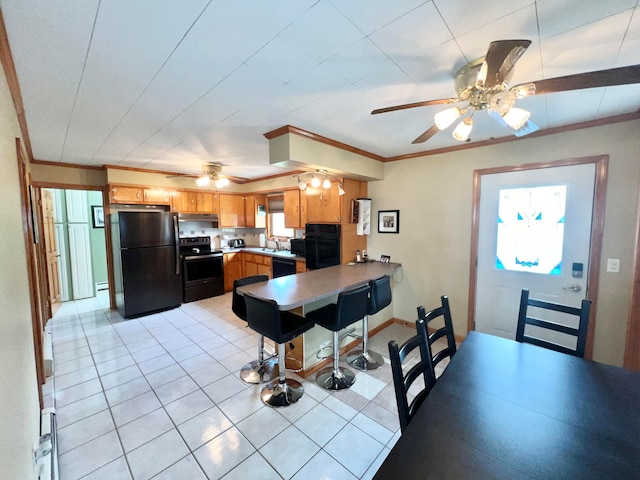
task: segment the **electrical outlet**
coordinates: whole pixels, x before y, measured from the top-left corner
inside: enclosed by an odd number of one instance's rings
[[[607,259],[607,272],[616,273],[620,272],[620,259]]]

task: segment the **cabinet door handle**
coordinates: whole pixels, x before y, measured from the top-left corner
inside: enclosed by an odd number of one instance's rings
[[[138,190],[136,193],[136,198],[139,199],[140,197],[140,193]]]

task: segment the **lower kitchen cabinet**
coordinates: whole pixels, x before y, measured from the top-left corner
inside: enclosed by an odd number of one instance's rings
[[[267,277],[272,278],[272,262],[270,256],[250,253],[243,253],[244,261],[244,266],[245,276],[250,276],[263,274],[269,276]]]
[[[236,252],[232,253],[224,253],[224,285],[225,291],[233,291],[233,284],[235,280],[243,277],[243,252]]]

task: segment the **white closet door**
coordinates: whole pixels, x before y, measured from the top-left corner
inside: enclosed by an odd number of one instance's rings
[[[59,254],[59,263],[60,267],[59,269],[60,285],[61,301],[68,301],[69,299],[68,277],[66,265],[67,265],[66,250],[64,231],[64,224],[55,224],[55,232],[56,242]]]
[[[74,299],[94,297],[92,274],[89,230],[89,226],[86,224],[69,224],[68,228],[70,252],[70,260]]]
[[[67,221],[70,223],[88,223],[89,221],[87,198],[87,192],[80,190],[66,190],[67,212]]]

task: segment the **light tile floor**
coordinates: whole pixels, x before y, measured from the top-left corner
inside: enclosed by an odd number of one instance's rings
[[[413,329],[395,323],[370,339],[370,348],[382,354],[387,363],[380,371],[358,372],[353,388],[331,393],[318,387],[313,377],[300,379],[305,389],[304,397],[293,406],[276,410],[264,405],[258,396],[261,386],[246,385],[238,378],[241,367],[254,358],[258,338],[231,310],[231,294],[190,303],[169,311],[129,320],[108,309],[105,291],[98,298],[62,304],[49,324],[53,341],[55,374],[45,388],[46,399],[57,408],[60,480],[87,479],[299,479],[371,479],[400,435],[386,342],[393,338],[400,343],[415,334]]]

